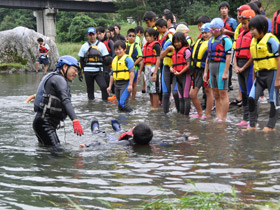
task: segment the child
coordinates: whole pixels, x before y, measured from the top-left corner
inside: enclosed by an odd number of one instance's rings
[[[155,24],[156,20],[156,14],[152,11],[149,11],[145,12],[145,13],[143,17],[143,21],[144,20],[148,28],[152,28],[156,30]]]
[[[169,31],[174,34],[176,32],[176,28],[174,26],[174,17],[173,13],[169,10],[164,10],[163,16],[162,17],[167,23],[167,27],[168,31]]]
[[[255,78],[254,84],[250,92],[249,99],[250,123],[249,129],[257,129],[258,109],[258,99],[264,89],[268,89],[269,93],[270,109],[269,120],[266,127],[264,127],[263,131],[270,131],[274,129],[276,123],[278,118],[279,110],[274,107],[279,106],[279,99],[280,77],[280,65],[279,46],[279,42],[276,37],[272,34],[267,32],[268,27],[268,23],[265,17],[260,15],[256,15],[249,23],[249,28],[253,38],[251,42],[250,49],[251,55],[254,61],[254,66]]]
[[[194,42],[192,37],[188,35],[189,30],[190,31],[188,27],[189,26],[187,26],[184,24],[179,24],[176,29],[176,32],[182,32],[184,35],[190,47],[191,45],[192,47],[193,42]]]
[[[191,52],[187,41],[185,38],[184,34],[180,32],[176,32],[173,37],[172,41],[172,45],[173,45],[175,49],[172,56],[173,65],[174,66],[170,68],[170,71],[176,76],[177,84],[179,99],[179,109],[181,114],[183,114],[188,115],[190,110],[190,102],[189,93],[191,82],[191,77],[189,73],[190,62],[191,58]]]
[[[153,108],[158,108],[159,102],[159,84],[158,71],[160,63],[160,53],[161,49],[158,40],[157,42],[158,32],[152,28],[147,28],[144,34],[147,41],[143,48],[143,62],[142,62],[140,67],[140,71],[138,75],[138,81],[140,81],[140,76],[143,69],[145,65],[145,74],[146,92],[150,94],[150,98],[151,104]]]
[[[137,26],[135,27],[136,37],[135,41],[138,45],[139,43],[139,45],[142,50],[143,43],[142,45],[141,37],[143,36],[144,32],[144,31],[143,27],[139,25],[140,26]]]
[[[247,126],[247,122],[249,119],[248,94],[249,95],[253,82],[253,59],[251,58],[250,49],[250,45],[252,38],[252,36],[249,30],[249,22],[251,18],[255,16],[255,12],[252,10],[244,10],[239,17],[239,18],[241,22],[243,30],[238,37],[236,41],[236,44],[234,60],[234,67],[235,71],[238,75],[238,80],[239,84],[242,94],[243,116],[243,120],[239,123],[235,125],[243,126]]]
[[[114,80],[115,82],[115,94],[117,98],[119,111],[130,112],[132,111],[131,107],[128,105],[128,101],[130,94],[131,91],[132,93],[132,87],[134,76],[134,63],[132,59],[127,55],[125,54],[126,46],[125,42],[120,40],[119,40],[114,44],[114,48],[116,55],[117,56],[113,59],[112,66],[113,74],[110,79],[110,83],[108,89],[107,87],[107,92],[110,93]]]
[[[48,55],[51,51],[49,46],[47,45],[49,44],[45,44],[42,38],[38,38],[37,40],[38,44],[38,49],[39,57],[36,61],[36,66],[35,64],[36,72],[38,72],[39,64],[44,64],[44,74],[47,74],[48,67],[49,61],[48,57],[49,57]]]
[[[162,48],[161,57],[162,60],[163,58],[163,64],[161,77],[162,87],[162,102],[164,114],[169,112],[170,98],[172,88],[174,88],[173,91],[174,95],[173,96],[175,100],[175,104],[178,112],[179,112],[179,100],[177,91],[176,86],[176,78],[174,74],[170,72],[170,67],[172,67],[172,61],[173,47],[171,51],[167,50],[166,49],[171,45],[172,47],[172,43],[173,33],[168,30],[167,27],[167,23],[164,19],[161,19],[157,20],[156,25],[157,29],[160,34],[158,39],[160,44]]]
[[[132,99],[133,100],[134,100],[136,95],[137,89],[137,84],[138,72],[140,65],[141,60],[142,62],[142,52],[140,46],[135,42],[136,36],[136,31],[133,29],[129,29],[127,32],[127,39],[128,41],[126,47],[127,45],[126,51],[125,53],[130,56],[133,60],[134,62],[135,74],[133,82]]]
[[[190,116],[192,117],[202,117],[202,118],[211,116],[212,107],[213,103],[213,96],[212,91],[208,84],[203,82],[203,75],[205,66],[205,62],[207,57],[208,51],[208,41],[211,37],[212,35],[210,31],[210,23],[205,23],[207,24],[202,25],[201,30],[202,38],[198,39],[195,44],[193,49],[192,56],[192,67],[194,68],[193,79],[193,84],[190,91],[190,96],[191,100],[197,111],[197,114],[193,115]],[[205,116],[202,116],[203,113],[201,105],[199,100],[197,96],[199,89],[203,86],[204,86],[207,99],[206,106]]]
[[[211,18],[207,16],[200,16],[197,20],[197,22],[198,30],[201,31],[202,24],[203,25],[206,23],[210,23],[211,22]],[[201,39],[202,37],[202,33],[200,33],[197,39]]]
[[[217,120],[221,121],[225,121],[229,106],[228,89],[228,72],[230,64],[231,58],[232,41],[228,37],[223,34],[223,30],[224,24],[222,18],[215,18],[211,21],[210,25],[212,36],[208,42],[208,56],[206,60],[205,70],[204,72],[203,79],[206,83],[207,81],[208,68],[210,70],[209,74],[210,84],[214,94],[216,107],[216,114]]]

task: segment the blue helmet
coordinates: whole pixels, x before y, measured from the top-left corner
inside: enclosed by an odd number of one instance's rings
[[[200,32],[210,32],[210,23],[206,23],[204,24],[203,24],[200,30],[202,31]]]
[[[210,27],[212,28],[216,28],[221,29],[224,27],[224,23],[222,19],[220,18],[214,18],[210,23]]]
[[[58,60],[56,67],[59,68],[60,68],[65,64],[69,66],[73,66],[77,68],[78,69],[80,69],[79,63],[77,59],[71,56],[67,55],[60,57]]]

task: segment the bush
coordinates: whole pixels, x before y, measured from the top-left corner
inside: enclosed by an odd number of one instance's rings
[[[88,27],[93,26],[95,27],[96,25],[93,19],[91,18],[87,15],[81,14],[83,15],[76,16],[72,21],[68,31],[68,37],[71,42],[79,42],[87,39],[86,35],[86,31]]]

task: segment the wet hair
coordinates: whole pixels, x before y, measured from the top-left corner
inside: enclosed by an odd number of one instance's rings
[[[138,32],[143,33],[144,33],[144,28],[143,27],[139,25],[140,26],[136,26],[135,29],[136,33],[140,33]]]
[[[261,13],[258,7],[255,3],[251,2],[247,4],[247,6],[248,4],[253,11],[254,9],[254,11],[256,15],[260,15]]]
[[[120,30],[121,30],[121,26],[118,24],[114,24],[114,28],[116,25],[119,29]]]
[[[128,28],[127,35],[131,33],[134,33],[136,36],[136,30],[132,28],[130,28],[129,30]]]
[[[211,22],[211,18],[208,16],[200,16],[197,20],[197,24],[201,22],[204,23],[210,23]]]
[[[96,33],[100,32],[101,33],[105,33],[105,28],[102,26],[100,26],[96,28]]]
[[[256,4],[256,6],[260,9],[262,7],[262,3],[259,1],[253,1],[252,3]]]
[[[42,38],[38,38],[37,41],[38,42],[43,42],[43,39]]]
[[[125,50],[126,50],[126,43],[124,41],[120,40],[119,40],[115,42],[114,45],[114,50],[119,48],[120,47]]]
[[[145,13],[143,17],[143,20],[146,21],[150,20],[151,21],[156,19],[156,14],[152,11],[149,11],[145,12]]]
[[[263,31],[263,34],[266,34],[268,29],[268,22],[265,16],[259,15],[258,15],[254,17],[250,20],[249,24],[249,28],[251,31],[251,28],[256,28],[259,34],[260,32],[260,35]]]
[[[174,22],[174,18],[173,14],[170,10],[166,9],[165,9],[163,13],[163,15],[167,21],[170,19],[172,24]]]
[[[144,145],[149,144],[153,137],[153,133],[152,129],[146,124],[144,123],[140,123],[133,129],[132,134],[133,132],[133,139],[136,144]]]
[[[145,31],[144,35],[146,35],[148,33],[149,36],[154,36],[155,40],[157,40],[159,32],[158,34],[158,31],[154,30],[156,29],[151,28],[147,28]]]
[[[161,18],[157,20],[155,24],[155,26],[157,26],[161,28],[164,26],[167,27],[167,21]]]
[[[187,46],[185,47],[189,46],[188,42],[187,42],[186,38],[182,32],[177,32],[173,35],[172,42],[173,47],[175,42],[175,40],[176,40],[182,43],[182,47]]]
[[[223,7],[227,7],[228,9],[229,10],[230,10],[230,6],[228,2],[226,1],[224,1],[220,3],[219,6],[219,12],[222,6]]]
[[[113,26],[108,26],[107,30],[108,29],[110,31],[114,31],[115,33],[115,30]]]

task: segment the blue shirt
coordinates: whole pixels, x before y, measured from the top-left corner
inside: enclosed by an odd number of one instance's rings
[[[102,56],[106,56],[110,54],[109,53],[105,45],[105,44],[100,41],[99,42],[97,46]],[[90,47],[89,43],[87,42],[83,44],[78,54],[79,57],[85,57],[85,55]],[[98,68],[96,67],[90,67],[86,66],[85,68],[84,66],[84,71],[93,72],[99,71],[99,70],[103,71],[103,67]],[[91,43],[91,45],[96,45],[98,41],[94,42],[96,43]],[[97,65],[102,65],[102,63],[94,63]],[[87,63],[87,65],[89,65],[92,63]]]
[[[131,57],[127,56],[129,57],[126,57],[125,61],[126,61],[127,68],[131,71],[131,70],[134,66],[134,62]],[[134,72],[134,69],[133,70]]]
[[[274,39],[276,38],[270,37],[268,41],[268,43],[270,43],[271,44],[272,52],[273,53],[277,56],[279,56],[279,43]]]

